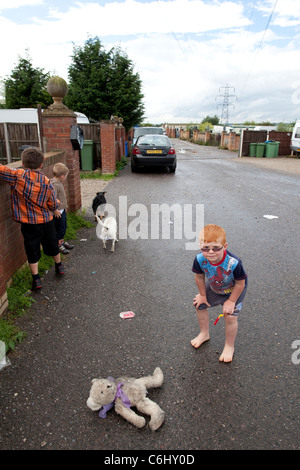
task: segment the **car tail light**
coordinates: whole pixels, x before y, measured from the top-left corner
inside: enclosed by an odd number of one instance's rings
[[[175,149],[172,147],[171,147],[168,153],[169,154],[174,155],[175,153]]]
[[[138,147],[134,147],[133,152],[134,155],[140,154],[141,153]]]

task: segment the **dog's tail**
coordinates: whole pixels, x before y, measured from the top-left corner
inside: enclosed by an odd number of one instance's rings
[[[100,216],[95,215],[97,221],[101,226],[107,228],[105,226],[99,217]]]

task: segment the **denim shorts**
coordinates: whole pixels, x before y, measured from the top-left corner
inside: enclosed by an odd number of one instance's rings
[[[198,308],[198,310],[204,310],[204,309],[213,307],[224,304],[226,300],[228,300],[231,294],[225,294],[221,295],[216,293],[210,288],[209,283],[206,283],[206,292],[207,300],[210,305],[210,307],[209,306],[205,304],[201,304]],[[243,302],[247,289],[246,285],[245,287],[238,299],[236,303],[234,313],[231,315],[235,316],[239,316],[238,315],[241,310],[243,306]]]

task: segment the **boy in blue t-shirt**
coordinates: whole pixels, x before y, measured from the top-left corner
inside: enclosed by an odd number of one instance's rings
[[[211,224],[205,226],[200,232],[199,239],[201,252],[195,258],[192,270],[195,274],[195,280],[199,292],[194,299],[193,303],[196,308],[196,312],[200,328],[200,334],[191,341],[192,346],[198,348],[204,342],[210,340],[209,329],[209,317],[207,307],[213,307],[219,305],[223,305],[223,313],[225,320],[225,345],[219,360],[223,362],[231,362],[234,354],[234,344],[238,328],[237,316],[242,307],[242,303],[247,290],[247,275],[244,270],[241,260],[227,250],[226,233],[224,229],[216,225]],[[208,281],[205,284],[205,275]]]

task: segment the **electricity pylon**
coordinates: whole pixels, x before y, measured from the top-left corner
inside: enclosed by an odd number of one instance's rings
[[[235,91],[234,87],[232,87],[227,84],[223,87],[218,88],[220,93],[222,89],[224,89],[224,93],[220,95],[219,95],[215,98],[223,98],[223,102],[222,104],[218,104],[218,110],[221,105],[222,107],[222,112],[221,116],[220,123],[223,123],[224,127],[229,123],[229,107],[235,108],[234,107],[234,105],[229,100],[236,99],[236,95],[235,94],[231,94],[230,91],[231,90]]]

